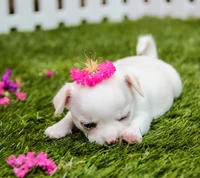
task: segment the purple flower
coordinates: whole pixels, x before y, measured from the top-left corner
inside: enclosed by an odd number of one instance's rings
[[[5,86],[3,87],[5,87],[11,83],[10,78],[12,71],[8,69],[6,69],[6,71],[4,75],[2,77],[2,81],[3,81]]]
[[[16,92],[16,91],[18,88],[17,84],[16,84],[12,82],[11,82],[10,78],[12,71],[8,69],[6,69],[6,71],[4,75],[2,76],[2,80],[4,83],[4,89],[5,89],[11,92]]]
[[[12,71],[8,69],[6,69],[6,71],[4,75],[2,77],[2,81],[6,81],[9,80],[11,75]]]
[[[10,78],[12,71],[8,69],[6,69],[6,71],[4,75],[2,76],[2,80],[4,83],[4,89],[9,91],[12,92],[16,92],[18,88],[17,84],[13,82],[11,82]]]
[[[7,85],[7,89],[11,92],[16,92],[18,88],[17,84],[13,83],[10,83]]]

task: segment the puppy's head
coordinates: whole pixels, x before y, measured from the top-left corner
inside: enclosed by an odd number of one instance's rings
[[[73,118],[73,121],[77,128],[83,131],[88,138],[90,142],[96,142],[100,144],[109,144],[116,143],[121,136],[122,131],[130,124],[133,115],[134,109],[134,104],[133,99],[136,92],[143,96],[141,89],[138,79],[135,77],[127,75],[123,76],[116,73],[116,74],[101,83],[97,84],[95,87],[81,86],[74,83],[68,83],[63,86],[54,98],[53,101],[56,110],[55,113],[57,115],[62,113],[65,107],[70,111]]]

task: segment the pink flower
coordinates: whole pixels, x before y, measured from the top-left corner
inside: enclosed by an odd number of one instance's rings
[[[47,175],[51,175],[55,170],[57,166],[56,165],[51,159],[47,159],[46,162],[46,173]]]
[[[105,60],[107,61],[103,63],[98,65],[97,70],[96,72],[89,72],[85,69],[82,70],[78,69],[77,70],[73,68],[70,71],[72,80],[76,81],[77,84],[83,85],[87,85],[91,87],[95,86],[96,85],[104,80],[109,78],[113,75],[116,70],[116,69],[112,62],[108,60]]]
[[[16,167],[14,167],[14,170],[13,170],[17,177],[20,178],[24,178],[27,173],[29,170],[29,169],[26,165],[22,165],[22,166],[18,168]]]
[[[43,167],[41,168],[45,167],[46,163],[45,162],[47,158],[47,155],[45,153],[41,152],[42,153],[38,154],[36,158],[35,157],[37,164],[38,162],[38,166]]]
[[[6,84],[2,81],[0,81],[0,88],[3,88],[5,85]]]
[[[6,106],[10,104],[10,99],[7,97],[2,97],[4,98],[0,98],[0,107],[1,105]]]
[[[7,163],[8,164],[13,167],[16,165],[16,159],[14,155],[12,155],[8,158]]]
[[[19,158],[17,158],[13,155],[12,155],[8,158],[7,163],[8,164],[14,168],[13,170],[17,177],[20,178],[24,178],[27,173],[29,170],[30,169],[36,166],[38,166],[43,170],[44,170],[47,175],[49,175],[53,173],[57,167],[55,163],[50,159],[47,158],[47,154],[43,153],[44,152],[39,153],[35,158],[34,154],[36,153],[32,152],[28,152],[26,156],[22,154],[17,157]]]
[[[42,152],[36,157],[36,161],[39,167],[40,167],[44,170],[45,170],[47,175],[49,175],[53,173],[57,166],[56,165],[51,159],[47,159],[47,154],[46,154]]]
[[[54,72],[49,70],[49,71],[46,72],[45,76],[50,78],[51,77],[54,75]]]
[[[26,161],[26,156],[22,154],[21,153],[18,157],[17,159],[16,157],[16,163],[15,161],[16,166],[20,166],[20,165],[25,163]]]
[[[20,92],[16,92],[15,94],[17,99],[22,101],[26,100],[26,93]]]
[[[1,96],[4,92],[4,87],[5,85],[3,81],[0,81],[0,94]]]
[[[36,161],[34,155],[36,153],[32,152],[28,152],[26,158],[26,162],[25,163],[26,165],[29,169],[35,166],[36,165]]]

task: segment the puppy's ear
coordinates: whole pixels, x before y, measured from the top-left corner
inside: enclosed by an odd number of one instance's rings
[[[129,88],[134,88],[143,98],[144,96],[144,95],[141,88],[140,83],[137,76],[133,76],[125,75],[125,81],[127,85]]]
[[[55,115],[60,115],[63,111],[66,105],[67,106],[68,106],[70,101],[71,89],[71,85],[72,84],[68,83],[66,84],[61,88],[53,99],[53,103],[55,108]]]

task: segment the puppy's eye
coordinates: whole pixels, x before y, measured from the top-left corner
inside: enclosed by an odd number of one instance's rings
[[[129,117],[130,113],[129,111],[128,114],[125,116],[119,119],[118,121],[122,121]]]
[[[122,121],[126,119],[128,117],[123,117],[118,120],[118,121]]]
[[[88,130],[90,130],[96,127],[97,124],[95,123],[86,123],[88,124],[84,123],[81,123],[84,128]]]

